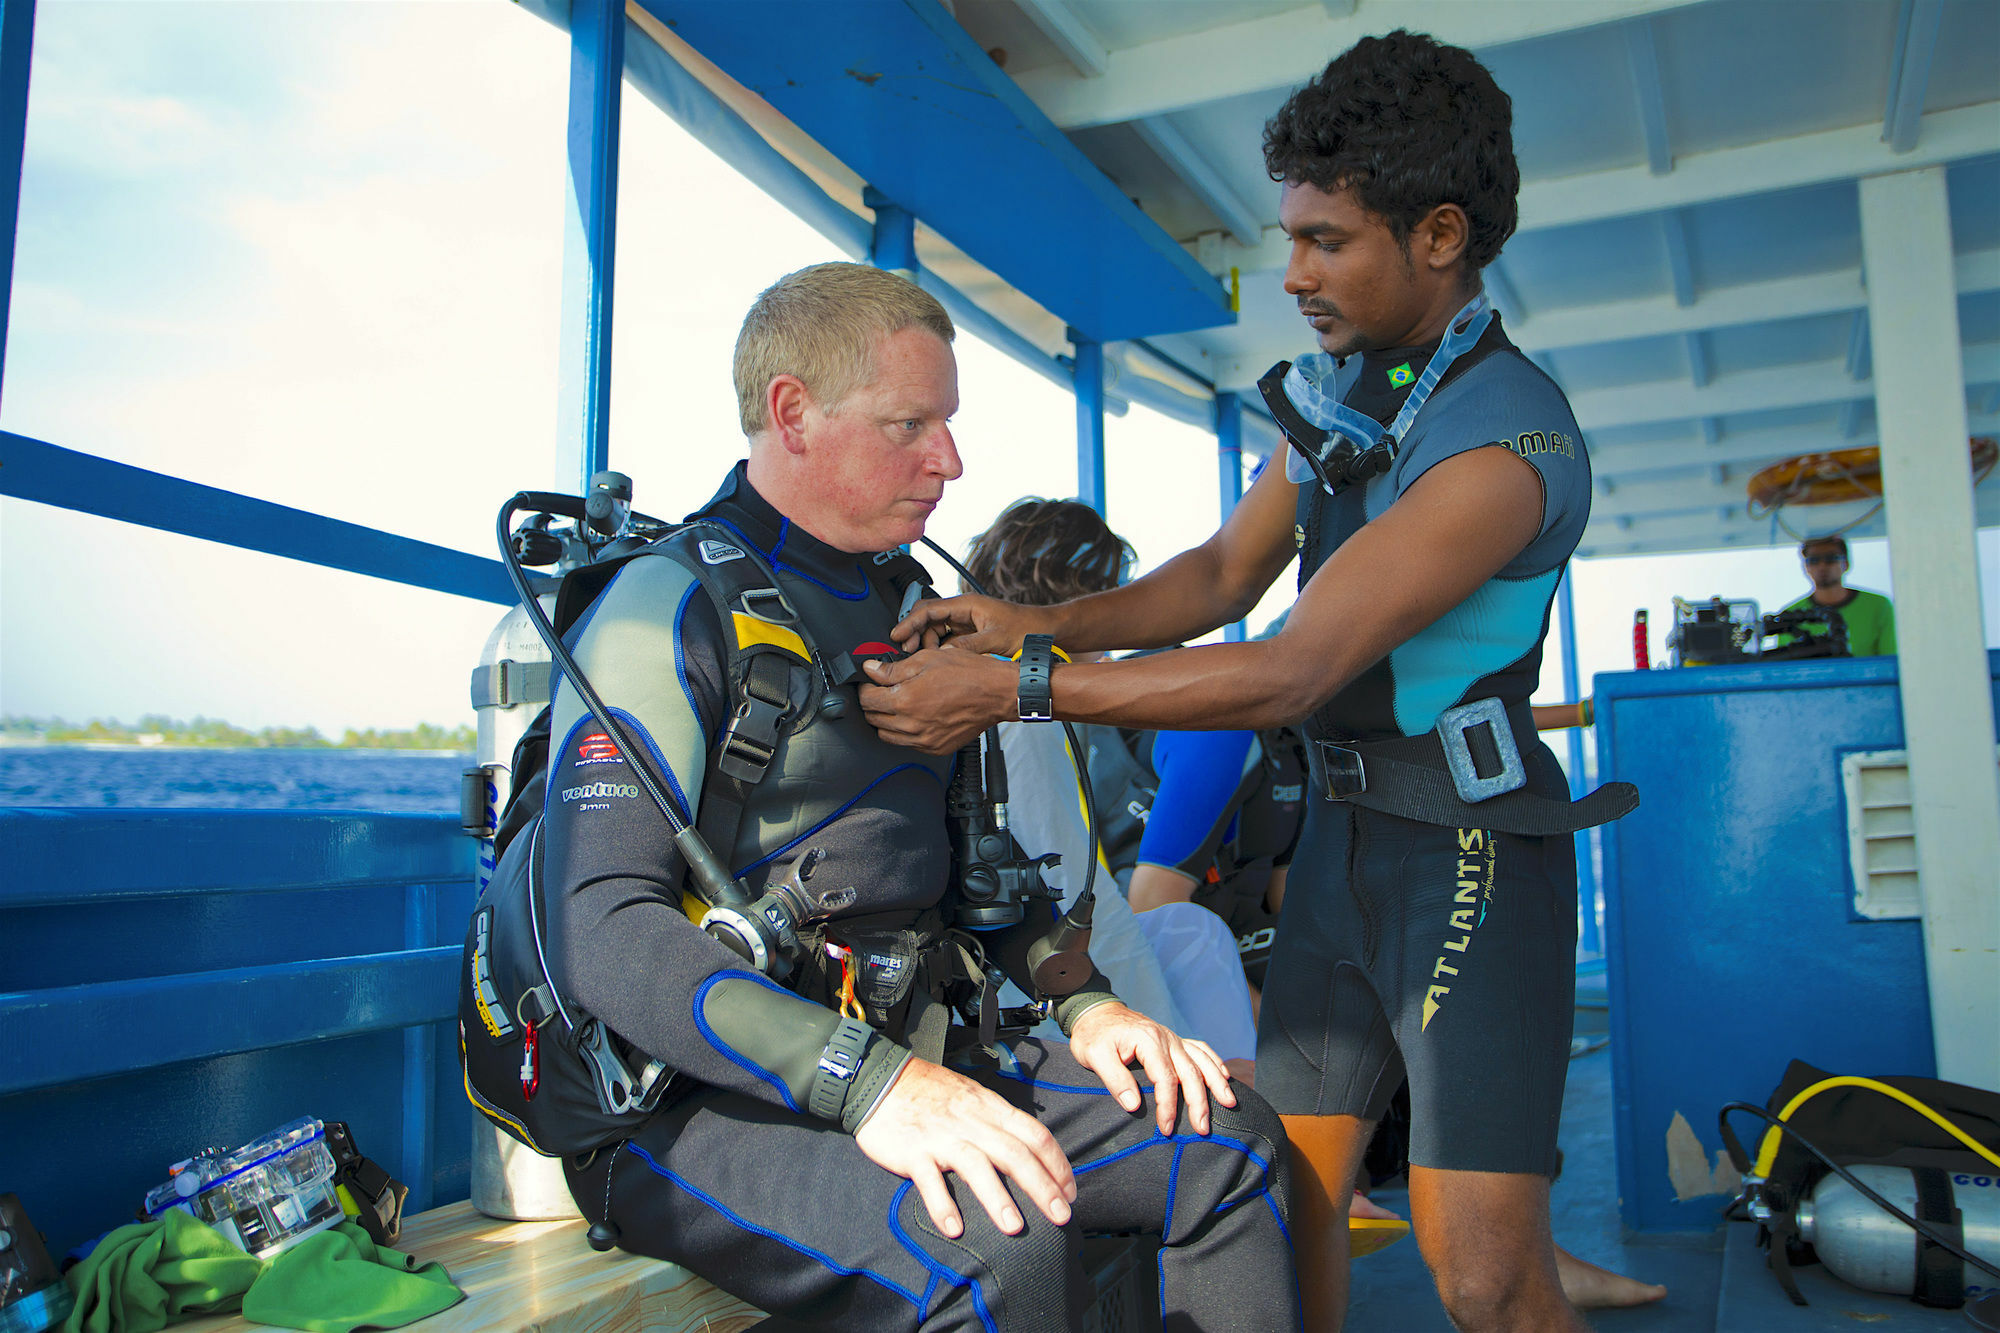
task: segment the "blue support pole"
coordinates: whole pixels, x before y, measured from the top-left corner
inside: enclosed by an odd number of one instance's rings
[[[559,448],[574,448],[576,490],[585,490],[592,475],[608,466],[608,449],[618,157],[625,32],[624,5],[613,0],[575,0],[570,8],[571,53],[567,148],[569,187],[565,218],[558,426]]]
[[[1602,940],[1597,907],[1598,886],[1594,857],[1594,830],[1586,829],[1574,833],[1579,884],[1580,926],[1579,944],[1583,951],[1595,955],[1602,953]],[[1565,698],[1573,702],[1581,700],[1571,569],[1566,567],[1558,589],[1562,669]],[[1586,790],[1584,739],[1581,727],[1567,730],[1569,784],[1572,798],[1580,797]]]
[[[20,180],[23,163],[31,54],[36,0],[0,0],[0,377],[4,377],[4,360],[11,307],[11,293],[18,220]]]
[[[1071,327],[1066,333],[1074,348],[1074,387],[1077,422],[1078,498],[1101,515],[1105,514],[1106,477],[1104,451],[1104,369],[1102,344]]]
[[[1220,521],[1226,522],[1242,497],[1242,404],[1239,396],[1231,391],[1215,395],[1215,425],[1218,449]],[[1224,627],[1225,641],[1240,642],[1246,635],[1244,623],[1239,621]]]
[[[915,246],[915,216],[871,186],[864,188],[863,203],[875,213],[868,261],[875,267],[899,273],[915,282],[919,269]]]

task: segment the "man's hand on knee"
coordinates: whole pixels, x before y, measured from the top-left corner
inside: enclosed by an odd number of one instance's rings
[[[999,1176],[1008,1175],[1054,1225],[1068,1223],[1077,1187],[1069,1164],[1055,1138],[1042,1124],[970,1078],[921,1059],[911,1059],[854,1137],[868,1159],[915,1184],[939,1232],[954,1239],[963,1233],[963,1221],[943,1176],[953,1171],[966,1183],[999,1229],[1010,1235],[1021,1232],[1025,1223]]]
[[[1079,1017],[1071,1033],[1071,1057],[1098,1075],[1125,1111],[1138,1111],[1143,1097],[1128,1065],[1135,1059],[1153,1083],[1160,1132],[1172,1134],[1181,1098],[1185,1098],[1192,1127],[1202,1135],[1210,1129],[1209,1097],[1230,1108],[1237,1104],[1223,1060],[1204,1042],[1188,1040],[1120,1003],[1099,1004]]]

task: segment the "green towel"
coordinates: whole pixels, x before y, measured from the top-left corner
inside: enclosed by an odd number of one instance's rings
[[[463,1297],[440,1263],[418,1265],[410,1256],[375,1244],[352,1222],[309,1237],[266,1263],[244,1253],[212,1228],[178,1208],[153,1221],[128,1225],[112,1232],[66,1277],[78,1301],[62,1333],[154,1333],[170,1324],[201,1314],[242,1311],[250,1320],[322,1333],[347,1333],[360,1328],[396,1328],[448,1308]]]
[[[186,1212],[175,1208],[155,1221],[125,1225],[108,1234],[67,1276],[77,1304],[63,1327],[65,1333],[155,1333],[169,1324],[199,1314],[234,1311],[265,1265]]]
[[[275,1258],[243,1297],[243,1315],[252,1321],[321,1333],[347,1333],[360,1328],[395,1329],[448,1308],[464,1297],[440,1262],[419,1265],[414,1258],[391,1248],[377,1246],[360,1226],[342,1222],[337,1228],[308,1237]]]

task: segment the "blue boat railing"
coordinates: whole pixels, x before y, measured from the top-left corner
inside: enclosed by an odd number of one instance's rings
[[[354,812],[0,809],[0,1031],[0,1188],[18,1193],[55,1248],[66,1248],[126,1220],[170,1164],[206,1146],[234,1146],[301,1114],[348,1121],[360,1147],[411,1187],[410,1211],[465,1197],[469,1189],[469,1135],[454,1044],[459,941],[475,895],[475,846],[451,815]]]

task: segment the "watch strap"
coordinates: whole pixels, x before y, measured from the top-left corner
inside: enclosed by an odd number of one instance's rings
[[[854,1080],[861,1067],[869,1044],[875,1035],[869,1026],[844,1015],[821,1053],[810,1088],[808,1109],[812,1115],[821,1119],[839,1122]]]
[[[1018,656],[1017,716],[1021,722],[1047,722],[1053,720],[1052,691],[1052,671],[1056,654],[1053,636],[1042,634],[1025,635]]]

